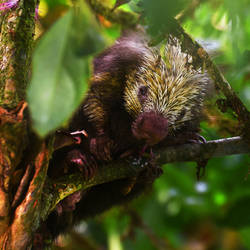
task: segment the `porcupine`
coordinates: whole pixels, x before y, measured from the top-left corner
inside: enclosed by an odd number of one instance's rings
[[[172,145],[200,139],[198,134],[203,104],[209,88],[210,81],[206,73],[199,69],[195,69],[192,65],[192,57],[186,53],[182,52],[179,41],[175,38],[170,38],[162,52],[159,48],[149,47],[145,33],[128,31],[111,47],[107,49],[94,59],[94,70],[89,90],[82,104],[73,117],[69,126],[69,131],[86,130],[89,136],[89,144],[75,146],[66,152],[68,164],[76,165],[92,175],[99,163],[117,158],[127,152],[137,152],[163,144]],[[73,206],[75,210],[72,219],[74,223],[83,218],[97,214],[112,206],[131,199],[139,194],[152,183],[155,177],[140,181],[140,176],[128,194],[123,195],[121,190],[127,185],[127,180],[121,180],[97,186],[87,191],[78,203],[78,196]],[[57,227],[62,221],[59,231],[66,227],[64,217],[52,215],[50,225]],[[58,234],[58,228],[52,229]],[[59,152],[59,158],[63,155]]]
[[[169,138],[174,139],[174,143],[181,143],[191,139],[199,139],[198,133],[203,103],[210,84],[208,76],[200,69],[196,70],[191,64],[192,56],[182,52],[178,39],[170,39],[166,46],[162,56],[159,49],[148,47],[145,35],[139,32],[129,32],[116,41],[115,45],[105,51],[94,60],[94,75],[91,81],[91,86],[86,98],[71,121],[70,130],[79,130],[86,126],[92,136],[90,144],[90,151],[97,159],[104,160],[113,159],[127,150],[136,149],[140,146],[152,146],[164,141],[170,141]],[[172,140],[169,144],[174,144]]]

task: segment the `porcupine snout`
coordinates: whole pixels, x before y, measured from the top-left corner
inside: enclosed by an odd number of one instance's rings
[[[132,126],[132,130],[133,134],[137,139],[141,140],[145,140],[148,145],[154,145],[158,143],[165,138],[168,132],[168,124],[167,119],[160,114],[157,113],[153,111],[150,111],[145,113],[141,113],[135,121]]]

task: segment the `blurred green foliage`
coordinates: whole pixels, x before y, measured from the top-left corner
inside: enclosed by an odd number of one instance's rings
[[[250,181],[248,176],[250,160],[247,155],[239,155],[210,160],[206,169],[206,175],[198,183],[195,176],[195,163],[189,163],[170,164],[163,166],[164,174],[154,184],[152,192],[136,200],[124,208],[115,208],[97,218],[88,221],[75,229],[78,234],[92,242],[93,249],[108,249],[112,250],[127,249],[145,250],[162,249],[167,246],[167,249],[250,249]],[[133,0],[118,8],[141,13],[146,19],[144,24],[148,27],[151,34],[155,35],[162,26],[171,25],[169,19],[176,16],[189,34],[203,44],[234,89],[250,110],[250,5],[249,0],[194,0],[190,1],[178,0],[174,1],[170,0]],[[41,29],[45,34],[35,51],[32,84],[28,93],[31,104],[36,112],[40,108],[38,114],[49,115],[46,119],[50,122],[57,111],[53,110],[47,113],[50,103],[44,105],[39,84],[48,85],[47,78],[51,85],[43,87],[57,95],[62,91],[64,74],[54,72],[55,68],[68,72],[74,95],[65,98],[68,102],[73,101],[67,109],[64,105],[65,99],[60,103],[59,108],[63,111],[59,120],[65,122],[68,118],[71,111],[78,105],[86,87],[86,83],[89,76],[86,66],[89,62],[89,55],[99,50],[100,36],[110,45],[119,35],[121,26],[111,23],[103,17],[95,16],[100,24],[98,29],[94,28],[92,21],[94,15],[85,16],[84,25],[81,31],[67,32],[65,16],[61,18],[67,9],[72,8],[72,2],[77,4],[81,1],[51,0],[41,0],[41,6],[46,6],[46,11],[40,19],[42,25]],[[239,126],[232,113],[224,114],[217,110],[214,97],[206,112],[208,119],[201,124],[203,134],[208,140],[239,134]],[[63,59],[55,63],[49,57],[54,58],[59,45],[51,37],[57,37],[58,42],[65,37],[69,40],[69,34],[75,38],[67,41],[74,53],[68,56],[65,50],[58,52]],[[51,13],[56,13],[65,27],[61,29],[57,28],[46,32]],[[62,124],[58,122],[52,126],[47,124],[35,127],[42,135]],[[83,249],[75,242],[70,247],[65,240],[61,242],[66,245],[64,249]],[[114,6],[115,1],[104,0],[105,3]],[[32,98],[39,102],[33,103]],[[131,210],[138,216],[132,215]],[[68,110],[67,116],[63,114]],[[72,23],[69,30],[73,29]],[[47,66],[48,71],[44,70]]]
[[[83,95],[87,88],[87,84],[89,76],[89,56],[101,50],[104,46],[104,41],[98,32],[98,28],[96,23],[86,4],[81,3],[83,6],[76,7],[71,9],[50,28],[41,39],[38,43],[34,52],[33,59],[33,72],[31,82],[27,93],[29,105],[33,122],[33,127],[40,136],[44,137],[50,132],[63,125],[67,121],[83,99]]]

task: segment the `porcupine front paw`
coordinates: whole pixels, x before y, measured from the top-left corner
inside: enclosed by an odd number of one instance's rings
[[[90,151],[98,160],[103,161],[108,161],[112,160],[112,154],[114,150],[115,146],[113,140],[108,137],[104,135],[101,135],[101,136],[94,138],[93,137],[90,141]]]
[[[82,153],[79,149],[73,149],[67,153],[67,155],[66,159],[67,165],[71,166],[76,167],[83,173],[84,177],[86,180],[90,179],[94,176],[97,171],[97,164],[94,158],[94,157],[89,154]]]

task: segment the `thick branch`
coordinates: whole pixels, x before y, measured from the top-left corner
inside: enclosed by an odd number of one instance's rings
[[[35,171],[32,181],[31,181],[25,198],[20,205],[16,208],[14,219],[11,227],[10,236],[15,238],[10,241],[11,245],[9,249],[27,249],[27,246],[31,243],[32,235],[35,232],[39,225],[41,217],[41,207],[42,205],[40,200],[44,185],[47,175],[47,171],[50,154],[48,145],[43,143],[41,151],[36,158],[34,163]]]
[[[61,179],[56,182],[50,183],[50,188],[47,184],[48,190],[44,193],[47,198],[46,199],[50,198],[51,202],[50,211],[53,210],[58,202],[66,197],[71,194],[79,190],[86,189],[98,185],[116,180],[136,176],[142,169],[141,163],[139,164],[138,160],[132,160],[124,159],[109,163],[99,167],[98,172],[92,179],[88,180],[84,180],[83,176],[76,174],[71,175]],[[139,162],[142,163],[142,161]]]
[[[123,159],[101,166],[96,176],[89,180],[84,180],[83,177],[78,174],[71,175],[59,180],[55,183],[50,183],[51,187],[45,192],[45,196],[50,198],[50,205],[49,211],[53,210],[58,202],[69,195],[79,190],[88,188],[97,185],[119,179],[137,176],[144,168],[143,165],[143,161],[132,159]],[[172,162],[189,161],[197,161],[203,159],[209,159],[215,157],[219,157],[237,154],[244,154],[250,152],[250,146],[240,137],[229,138],[211,141],[200,144],[187,144],[163,149],[159,149],[154,153],[159,156],[157,159],[157,163],[161,165]]]
[[[10,203],[11,180],[12,174],[20,161],[22,156],[22,150],[25,145],[27,141],[26,136],[26,124],[23,120],[23,105],[19,105],[21,106],[20,111],[18,107],[18,109],[11,112],[5,110],[0,107],[0,218],[4,218],[0,220],[0,240],[1,238],[1,234],[5,232],[7,227],[9,226],[10,212]]]
[[[25,91],[27,84],[30,70],[31,54],[32,50],[35,22],[35,8],[38,0],[20,0],[15,8],[6,11],[2,18],[0,38],[0,100],[0,104],[12,108],[16,106],[25,96]]]
[[[10,233],[10,224],[13,222],[11,204],[13,198],[11,193],[14,185],[12,180],[15,169],[23,158],[23,153],[28,143],[27,123],[24,117],[23,112],[27,105],[24,101],[25,95],[25,90],[28,80],[30,69],[31,57],[35,24],[35,8],[38,0],[20,0],[15,7],[7,10],[1,14],[0,45],[0,248],[4,249],[14,243],[15,239]]]

